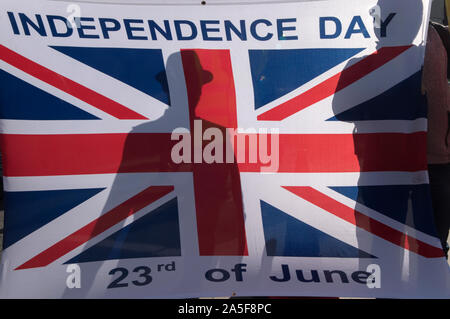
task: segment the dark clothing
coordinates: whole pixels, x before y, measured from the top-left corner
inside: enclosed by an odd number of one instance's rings
[[[448,250],[447,239],[449,234],[450,222],[450,163],[445,164],[429,164],[428,167],[433,209],[435,222],[439,238],[448,258]]]
[[[450,37],[449,30],[448,26],[444,26],[436,23],[431,23],[432,27],[435,29],[438,34],[447,53],[447,79],[450,80],[450,53],[449,55],[450,49]]]
[[[427,95],[428,111],[427,157],[434,217],[439,238],[447,257],[448,251],[447,242],[447,238],[449,234],[450,220],[450,110],[450,87],[447,80],[448,76],[447,72],[450,41],[448,30],[449,29],[432,24],[429,29],[423,74],[423,87]]]
[[[427,158],[429,164],[441,164],[450,163],[450,137],[448,115],[450,111],[450,87],[447,80],[447,51],[438,33],[433,25],[429,26],[423,72],[423,88],[427,96],[428,110]]]
[[[445,0],[434,0],[432,4],[431,13],[431,18],[430,16],[431,21],[446,25],[448,24],[447,18],[446,15],[446,7]]]

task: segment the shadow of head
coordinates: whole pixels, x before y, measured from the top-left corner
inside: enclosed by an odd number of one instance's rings
[[[167,59],[165,69],[158,73],[154,78],[159,85],[161,91],[161,95],[167,100],[167,108],[158,112],[156,117],[139,127],[141,131],[145,127],[150,127],[156,125],[156,121],[166,116],[171,112],[178,112],[174,109],[181,107],[183,108],[187,106],[185,94],[180,93],[187,91],[188,102],[191,108],[197,105],[201,97],[203,85],[211,82],[213,78],[212,73],[203,69],[198,56],[194,50],[185,50],[170,54]]]
[[[376,5],[369,10],[370,14],[373,18],[374,33],[376,37],[377,49],[392,43],[391,40],[400,38],[404,45],[413,43],[414,40],[417,36],[423,21],[423,4],[422,0],[407,0],[407,6],[404,5],[405,1],[379,0]]]
[[[364,125],[363,121],[368,120],[375,120],[367,114],[363,115],[360,120],[351,120],[345,111],[352,107],[355,99],[355,94],[346,92],[340,92],[371,73],[382,67],[392,59],[406,50],[409,46],[413,46],[421,28],[423,23],[423,4],[421,0],[396,1],[386,0],[379,0],[376,5],[368,10],[374,21],[373,22],[376,46],[376,51],[372,52],[368,55],[355,58],[348,61],[346,66],[339,76],[332,102],[333,115],[336,120],[355,124],[355,132]],[[360,84],[360,90],[356,95],[373,95],[372,91],[377,89],[378,83],[373,81],[363,86]],[[383,117],[377,113],[380,113],[384,106],[380,105],[381,108],[376,112],[378,117]],[[401,65],[400,68],[408,68],[408,65]],[[396,100],[402,101],[402,97],[396,97]],[[383,77],[379,76],[379,81],[383,81]],[[397,71],[391,69],[392,74]]]
[[[205,84],[209,83],[213,80],[213,76],[211,72],[204,70],[200,62],[200,60],[197,54],[194,50],[183,50],[182,53],[182,62],[185,74],[188,81],[187,86],[187,90],[189,105],[193,107],[197,106],[201,96],[202,92],[202,88]]]

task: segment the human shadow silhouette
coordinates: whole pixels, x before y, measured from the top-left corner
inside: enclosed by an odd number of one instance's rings
[[[207,131],[216,133],[215,138],[222,137],[222,145],[212,152],[217,161],[210,163],[198,162],[198,159],[192,158],[198,233],[202,242],[199,248],[201,255],[207,255],[242,256],[247,254],[245,234],[240,175],[233,147],[230,142],[234,139],[234,134],[228,131],[237,127],[235,105],[231,105],[234,110],[223,111],[222,105],[236,104],[230,96],[225,96],[217,90],[226,92],[234,89],[227,80],[222,80],[219,87],[210,90],[209,98],[214,99],[215,106],[203,100],[202,91],[202,85],[209,85],[213,80],[214,74],[204,70],[198,55],[199,52],[205,58],[206,51],[185,50],[182,57],[186,75],[186,80],[190,113],[190,119],[191,133],[194,129],[195,123],[203,125],[200,133],[204,136]],[[201,144],[193,142],[193,152],[199,154],[204,148],[206,152],[206,144],[203,140]],[[231,149],[233,153],[231,162],[226,158]],[[216,98],[223,98],[227,101],[215,101]],[[223,72],[215,69],[214,72]],[[226,68],[222,64],[220,68]]]
[[[130,193],[129,189],[133,186],[133,180],[148,177],[140,177],[132,174],[139,172],[139,167],[147,165],[153,166],[161,160],[158,156],[158,149],[153,152],[148,152],[149,157],[145,158],[139,156],[141,148],[150,148],[152,141],[140,138],[147,132],[158,131],[167,124],[166,119],[175,110],[169,107],[156,118],[135,126],[128,132],[123,146],[122,157],[103,208],[99,213],[99,217],[109,212],[129,199],[124,194]],[[119,240],[110,236],[91,246],[86,247],[82,252],[69,262],[79,264],[82,272],[83,291],[94,289],[94,283],[97,276],[109,275],[99,271],[105,262],[111,260],[118,260],[115,264],[111,265],[110,269],[124,268],[125,264],[120,258],[120,251],[126,251],[132,254],[147,250],[139,243],[132,240],[129,233],[125,233]],[[169,58],[166,71],[156,75],[156,80],[161,84],[161,89],[169,98],[168,77],[172,77],[172,84],[175,89],[180,89],[180,81],[176,81],[180,76],[179,71],[175,69],[175,63],[171,60],[178,60],[176,55]],[[99,222],[94,225],[90,236],[95,236],[104,231],[104,225]],[[78,289],[66,289],[63,295],[69,298],[78,298]],[[126,218],[122,218],[114,227],[118,232],[125,227]],[[174,248],[164,251],[164,247],[160,247],[159,255],[174,254]],[[171,162],[167,162],[160,169],[171,170]],[[179,98],[175,97],[170,104],[179,104]],[[102,250],[102,256],[94,256],[97,249]],[[120,274],[118,273],[111,277],[111,282]],[[158,251],[158,246],[151,249]],[[164,219],[159,221],[164,224]],[[134,207],[128,207],[132,211]]]
[[[383,234],[389,237],[396,245],[406,247],[413,247],[417,244],[409,237],[415,235],[407,225],[414,228],[430,216],[421,216],[420,210],[424,209],[424,214],[429,211],[430,198],[421,185],[392,185],[396,188],[384,187],[382,180],[379,186],[373,186],[373,178],[364,173],[379,170],[373,164],[381,153],[386,154],[386,148],[392,147],[389,141],[378,141],[369,137],[371,132],[376,132],[377,120],[402,120],[406,118],[412,121],[422,117],[426,117],[426,99],[421,93],[421,75],[417,74],[405,81],[400,91],[392,92],[388,89],[383,92],[389,102],[385,105],[379,105],[375,97],[365,102],[367,106],[355,105],[349,105],[347,99],[339,91],[349,85],[355,72],[368,72],[373,67],[372,63],[363,62],[373,60],[387,48],[395,46],[407,46],[412,44],[418,33],[422,24],[423,14],[422,1],[418,0],[411,1],[409,5],[412,9],[408,20],[403,19],[401,12],[395,12],[395,1],[385,0],[379,0],[377,4],[381,10],[381,24],[390,21],[386,28],[374,27],[374,33],[376,37],[376,51],[375,55],[351,59],[341,74],[332,103],[334,118],[340,121],[354,124],[353,135],[354,150],[358,161],[360,173],[357,185],[357,194],[353,194],[356,204],[355,208],[356,236],[359,248],[370,253],[377,246],[369,232],[380,233],[380,223],[359,212],[367,212],[367,207],[380,211],[391,212],[389,217],[394,219],[402,225],[398,232]],[[403,276],[409,276],[404,270],[413,266],[406,250],[399,250],[399,255],[392,257],[389,264],[395,266],[395,272]],[[407,22],[408,30],[402,29],[402,43],[396,43],[391,40],[391,36],[396,36],[399,29],[392,27],[397,17],[403,23]],[[366,258],[359,258],[359,268],[365,270],[369,264],[377,263],[376,259]],[[417,50],[416,58],[421,58],[419,50],[414,45],[407,50]],[[375,87],[365,87],[368,94],[379,89]],[[391,107],[390,116],[386,116],[385,111]],[[404,65],[397,65],[398,69],[408,67]],[[406,167],[398,171],[409,171]],[[401,110],[392,112],[395,107]],[[400,149],[406,145],[398,145]],[[422,158],[424,154],[416,155]]]
[[[202,120],[202,135],[208,128],[214,128],[220,131],[225,138],[228,133],[226,128],[197,114],[197,107],[202,97],[202,87],[214,80],[214,75],[209,71],[204,69],[195,50],[185,50],[171,54],[168,58],[165,71],[157,74],[156,78],[161,85],[161,89],[170,97],[170,105],[158,119],[135,126],[128,134],[123,149],[122,159],[102,212],[106,213],[127,199],[124,195],[136,179],[136,183],[144,179],[153,184],[152,177],[142,173],[150,172],[158,175],[164,179],[164,185],[175,185],[177,180],[176,174],[164,174],[168,172],[189,172],[193,173],[196,216],[199,237],[204,236],[199,244],[200,256],[226,256],[229,246],[234,253],[228,255],[242,256],[246,254],[245,230],[242,223],[232,221],[234,217],[243,217],[242,198],[239,172],[236,160],[231,163],[194,163],[195,148],[203,149],[205,141],[200,145],[193,145],[189,163],[176,163],[171,157],[171,150],[176,142],[171,140],[171,133],[166,131],[177,117],[189,114],[185,127],[189,126],[192,134],[195,120]],[[170,233],[173,229],[173,222],[163,217],[164,213],[156,209],[139,218],[138,221],[149,215],[154,215],[151,233],[141,228],[140,238],[151,237],[151,245],[139,242],[139,237],[132,231],[124,232],[123,229],[133,225],[134,221],[125,226],[126,218],[113,226],[122,236],[110,236],[95,244],[96,250],[101,249],[102,256],[97,256],[88,248],[81,253],[93,262],[85,263],[87,271],[83,271],[84,290],[92,289],[97,276],[105,276],[104,270],[100,273],[103,263],[109,260],[116,261],[110,269],[126,269],[129,265],[139,263],[139,258],[178,257],[183,255],[180,235]],[[192,278],[192,271],[199,270],[198,258],[190,258],[198,264],[185,263],[191,269],[176,269],[183,274],[181,278],[187,282]],[[178,204],[171,206],[180,227],[179,215],[183,208]],[[165,142],[154,144],[155,140],[151,136],[159,135],[159,139],[165,138]],[[76,297],[73,291],[67,289],[65,295],[69,297]],[[225,143],[222,150],[223,155],[232,146]],[[93,228],[92,235],[101,231],[103,226]],[[189,107],[189,112],[178,112],[182,107]],[[121,273],[112,274],[111,281]],[[218,262],[211,259],[211,263],[216,266]],[[178,192],[176,196],[186,196]],[[147,153],[143,148],[152,150]],[[187,90],[187,96],[181,94]],[[202,293],[193,291],[193,295]],[[190,136],[192,145],[194,137]]]

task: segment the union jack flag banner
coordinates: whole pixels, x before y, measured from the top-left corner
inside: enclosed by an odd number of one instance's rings
[[[427,103],[421,91],[421,74],[430,8],[430,0],[337,0],[267,3],[206,2],[176,1],[136,1],[132,6],[123,1],[85,2],[2,0],[0,4],[0,119],[5,207],[4,238],[0,272],[0,298],[169,298],[211,296],[301,296],[450,298],[450,273],[434,225],[428,180],[426,155]]]

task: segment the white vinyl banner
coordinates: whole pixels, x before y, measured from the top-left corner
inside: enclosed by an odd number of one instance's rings
[[[39,0],[1,0],[0,5],[0,129],[4,176],[5,224],[0,273],[0,298],[170,298],[212,296],[314,296],[413,298],[450,298],[450,273],[433,220],[426,157],[427,105],[420,88],[430,5],[429,0],[342,0],[241,4],[190,3],[173,1],[169,4],[119,1],[104,3]]]

